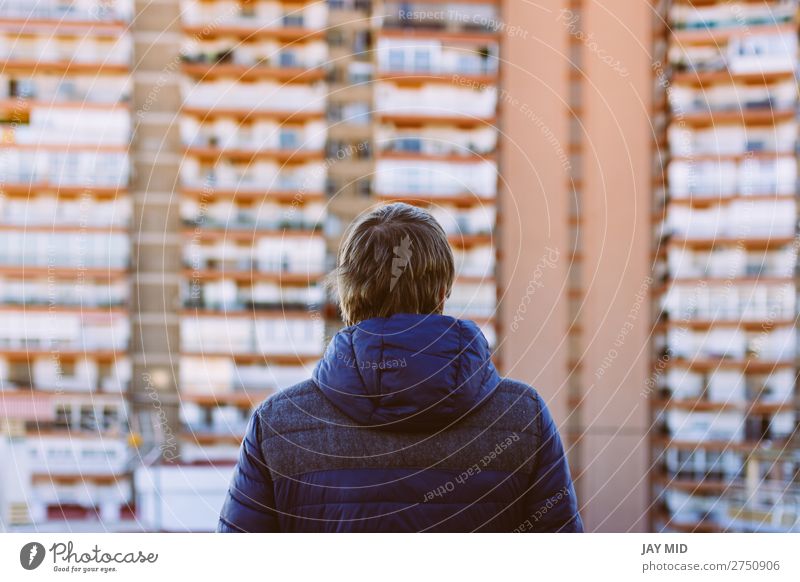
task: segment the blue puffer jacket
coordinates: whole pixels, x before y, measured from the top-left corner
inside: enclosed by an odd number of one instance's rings
[[[401,314],[364,321],[339,332],[332,340],[311,379],[283,391],[263,402],[251,418],[219,522],[218,531],[273,532],[582,531],[575,493],[558,432],[542,398],[531,387],[512,380],[500,379],[491,360],[486,339],[474,323],[445,316]]]

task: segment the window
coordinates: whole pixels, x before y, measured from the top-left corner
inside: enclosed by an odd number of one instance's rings
[[[299,61],[295,52],[289,51],[282,51],[279,56],[279,66],[287,68],[290,67],[295,67],[299,66]]]
[[[300,140],[298,131],[291,129],[281,129],[279,136],[279,149],[293,149],[299,147]]]
[[[389,70],[397,71],[404,69],[405,61],[405,52],[401,49],[390,49],[389,54]]]
[[[418,49],[414,51],[414,71],[422,71],[426,72],[431,70],[431,55],[429,51],[424,49]]]

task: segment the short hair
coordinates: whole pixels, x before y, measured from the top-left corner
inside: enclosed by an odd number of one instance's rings
[[[348,228],[339,249],[336,268],[328,282],[338,291],[340,312],[346,325],[352,325],[364,320],[377,317],[387,317],[399,313],[426,314],[443,312],[442,292],[449,298],[455,275],[454,258],[445,231],[430,213],[423,209],[403,203],[393,203],[378,207],[356,219]]]

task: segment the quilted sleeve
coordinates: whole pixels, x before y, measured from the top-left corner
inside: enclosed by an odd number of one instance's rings
[[[217,532],[227,533],[236,532],[279,532],[279,526],[275,506],[273,483],[261,449],[260,415],[263,405],[255,411],[248,424],[232,479],[220,515]]]
[[[537,392],[539,433],[541,437],[536,454],[536,469],[532,476],[526,500],[526,509],[528,516],[522,531],[537,532],[569,532],[578,533],[583,532],[583,524],[578,511],[578,503],[565,452],[556,426],[550,412],[541,396]]]

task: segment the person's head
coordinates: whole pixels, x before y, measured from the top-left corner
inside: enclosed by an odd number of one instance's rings
[[[399,313],[424,314],[441,313],[452,288],[455,272],[453,255],[446,234],[440,224],[425,210],[404,203],[395,203],[381,206],[359,217],[348,228],[339,250],[336,269],[332,276],[332,282],[338,291],[340,307],[345,324],[351,325],[370,318],[387,317]]]

